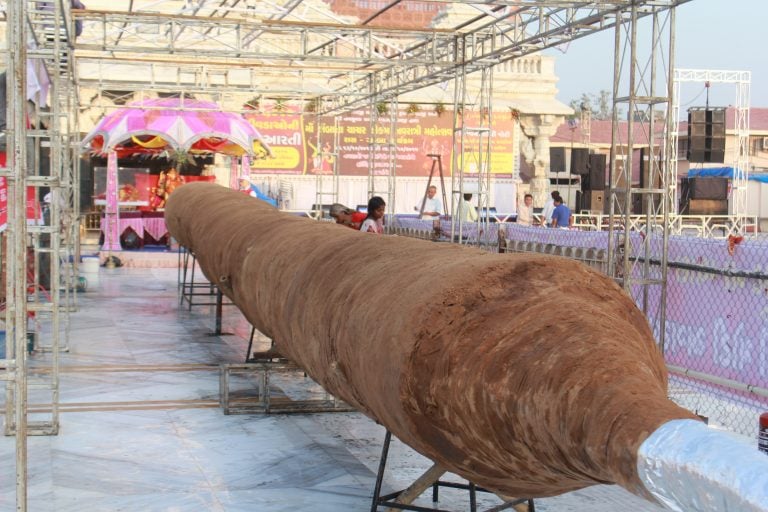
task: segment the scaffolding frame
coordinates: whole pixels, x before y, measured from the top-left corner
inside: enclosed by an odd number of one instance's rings
[[[396,162],[396,139],[399,105],[397,96],[389,96],[376,101],[374,96],[369,106],[369,127],[368,140],[369,144],[368,157],[368,197],[378,196],[383,198],[385,202],[386,219],[385,224],[390,226],[395,212],[397,167]],[[383,165],[378,165],[378,160],[384,160]]]
[[[669,136],[677,129],[671,106],[675,33],[675,9],[653,14],[650,19],[652,36],[643,62],[637,38],[640,23],[639,6],[635,5],[625,14],[617,14],[614,35],[613,133],[609,169],[609,243],[607,259],[608,272],[641,307],[653,329],[663,352],[664,346],[666,311],[666,279],[671,206],[669,190],[676,179]],[[649,150],[648,181],[642,188],[633,185],[633,153],[636,139],[646,142]],[[635,230],[630,229],[635,195],[643,206],[645,221]],[[628,115],[627,141],[622,141],[618,129],[621,106],[626,106]],[[651,304],[649,291],[651,287],[660,287],[658,304]],[[652,267],[654,258],[660,262],[658,268]],[[625,61],[626,49],[630,54]],[[621,95],[623,86],[626,93]]]
[[[87,29],[74,45],[79,59],[94,65],[95,70],[84,70],[80,79],[82,86],[108,86],[122,90],[132,85],[132,76],[151,76],[153,87],[177,88],[189,84],[210,92],[226,87],[307,97],[326,96],[332,100],[321,105],[321,115],[366,107],[370,102],[454,79],[457,67],[469,74],[496,63],[501,63],[557,46],[613,27],[616,19],[634,6],[640,19],[664,11],[691,0],[618,0],[596,3],[556,0],[502,0],[493,2],[494,8],[462,1],[473,13],[458,20],[454,27],[442,29],[409,29],[366,25],[397,2],[386,5],[362,24],[352,25],[330,17],[328,23],[307,20],[286,9],[279,18],[270,12],[262,21],[252,17],[222,18],[218,11],[200,10],[194,16],[172,13],[113,12],[89,10],[72,12],[74,19],[86,23]],[[479,43],[488,38],[497,40],[471,61],[462,61],[462,39],[471,36]],[[194,61],[201,57],[219,67],[216,73]],[[120,69],[130,61],[132,66],[145,65],[144,73]],[[255,67],[264,80],[254,73]],[[121,82],[116,76],[128,78]]]
[[[749,114],[751,79],[751,71],[710,70],[700,69],[674,69],[673,107],[675,118],[679,123],[681,94],[682,83],[711,83],[734,84],[736,88],[736,93],[734,111],[734,127],[737,139],[737,143],[732,161],[733,173],[731,192],[731,213],[734,217],[735,224],[734,228],[737,233],[744,234],[749,223],[747,219],[747,187],[749,176]],[[671,204],[674,212],[678,213],[678,199],[677,180],[674,180],[669,191]],[[675,129],[671,135],[671,143],[673,159],[677,161],[679,134]]]
[[[476,244],[480,246],[489,239],[490,219],[491,166],[492,98],[493,66],[487,66],[479,71],[479,82],[474,90],[478,94],[473,98],[469,98],[470,91],[466,66],[457,69],[454,92],[452,190],[452,201],[451,240],[458,243],[471,242],[464,235],[465,220],[463,211],[460,207],[463,203],[467,179],[476,183],[476,189],[471,191],[476,197]],[[473,61],[478,55],[487,51],[486,46],[495,44],[495,39],[486,39],[476,40],[472,35],[463,41],[462,48],[465,61]],[[470,107],[476,119],[475,126],[468,126],[467,119],[470,114]]]
[[[15,51],[9,52],[8,60],[13,86],[8,88],[7,167],[0,172],[8,181],[9,199],[8,246],[6,262],[6,332],[13,334],[7,355],[9,361],[1,365],[6,371],[0,378],[6,381],[6,393],[4,433],[15,437],[16,511],[27,511],[27,437],[31,435],[56,435],[59,430],[59,375],[60,351],[67,350],[69,331],[69,312],[76,307],[75,282],[79,252],[79,176],[75,168],[78,135],[76,111],[78,102],[71,41],[72,28],[68,3],[15,0],[7,3],[7,45]],[[48,95],[42,86],[33,104],[27,104],[27,70],[30,66],[49,82]],[[41,210],[42,218],[27,219],[27,189],[34,190],[33,211]],[[30,416],[28,405],[30,401],[51,405],[49,410]],[[36,355],[33,361],[29,356],[33,348]],[[48,164],[43,158],[44,152],[49,154]],[[48,197],[40,210],[42,196]],[[34,319],[31,330],[28,321],[33,315]]]
[[[327,204],[337,203],[339,191],[339,165],[338,161],[339,151],[339,131],[340,123],[338,117],[334,117],[332,129],[333,131],[333,141],[330,145],[330,151],[325,151],[322,136],[323,126],[320,115],[316,113],[315,117],[316,137],[316,157],[315,168],[317,172],[316,177],[316,191],[315,208],[318,208],[313,213],[317,219],[322,219],[324,212],[323,206]],[[331,176],[323,175],[323,169],[326,158],[331,158]]]

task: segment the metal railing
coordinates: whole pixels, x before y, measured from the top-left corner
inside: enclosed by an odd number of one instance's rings
[[[702,238],[726,239],[730,236],[749,236],[758,233],[758,218],[754,216],[740,217],[728,215],[673,215],[669,219],[670,235],[677,235],[694,236]],[[575,213],[574,217],[573,228],[588,231],[607,231],[609,227],[609,215],[597,213]],[[632,215],[630,219],[630,231],[644,231],[645,225],[650,221],[654,226],[661,225],[661,216]]]

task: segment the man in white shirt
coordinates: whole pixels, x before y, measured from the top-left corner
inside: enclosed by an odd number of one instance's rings
[[[524,199],[524,205],[518,207],[517,218],[517,224],[524,226],[531,226],[533,223],[533,198],[531,194],[525,194]]]
[[[436,186],[432,185],[427,188],[427,196],[424,202],[424,210],[421,215],[420,220],[430,220],[434,221],[439,220],[439,218],[442,213],[442,205],[440,200],[436,196],[437,190]],[[420,206],[416,206],[417,210],[420,210]]]
[[[545,203],[543,208],[542,215],[545,225],[549,226],[551,224],[552,216],[555,206],[554,201],[556,197],[559,197],[559,191],[556,190],[551,192],[550,196]]]
[[[476,222],[478,219],[478,214],[476,208],[471,204],[472,196],[471,192],[463,194],[463,200],[458,204],[457,218],[466,223],[471,222]]]

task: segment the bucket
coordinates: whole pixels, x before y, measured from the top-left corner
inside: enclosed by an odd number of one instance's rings
[[[83,257],[80,267],[80,272],[84,275],[86,286],[90,285],[94,286],[98,283],[99,279],[100,259],[95,256],[93,257]],[[86,291],[83,289],[79,291]]]
[[[98,257],[82,257],[81,270],[83,273],[90,274],[97,273],[99,272],[100,262]]]

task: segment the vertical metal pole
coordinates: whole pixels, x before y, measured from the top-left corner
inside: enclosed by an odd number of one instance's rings
[[[115,150],[111,149],[108,154],[106,197],[105,226],[105,240],[103,250],[109,252],[121,250],[120,241],[119,216],[118,193],[118,167],[117,154]]]
[[[27,376],[26,329],[27,307],[26,286],[27,262],[26,239],[27,235],[26,224],[26,107],[27,39],[26,22],[27,2],[23,0],[12,0],[7,3],[8,47],[16,50],[8,53],[9,86],[7,90],[8,124],[7,136],[9,180],[8,256],[6,297],[8,305],[8,331],[13,333],[13,348],[10,356],[15,358],[15,375],[12,390],[13,410],[15,441],[16,487],[16,511],[23,512],[27,511]]]
[[[612,129],[612,140],[610,152],[609,175],[609,200],[607,269],[607,273],[611,278],[616,278],[616,232],[616,219],[617,187],[624,169],[618,170],[617,165],[618,153],[617,146],[619,121],[618,117],[617,102],[621,71],[621,31],[623,27],[622,13],[618,11],[615,15],[616,20],[614,31],[614,60],[612,98],[613,96]]]
[[[222,329],[223,303],[223,295],[220,289],[217,287],[216,294],[215,319],[215,335],[222,335]]]
[[[622,286],[627,293],[631,295],[632,269],[630,263],[630,255],[632,251],[632,240],[630,234],[632,203],[631,191],[632,185],[632,154],[634,147],[634,130],[637,88],[637,25],[638,21],[637,12],[637,6],[633,4],[630,17],[630,60],[629,83],[628,119],[626,150],[625,156],[626,160],[623,167],[626,183],[624,196],[625,200],[623,216],[624,228],[622,235],[624,248],[623,253],[623,267]]]
[[[677,145],[673,135],[677,130],[679,97],[675,98],[675,71],[674,73],[676,9],[672,7],[669,12],[669,43],[667,59],[668,67],[667,93],[668,97],[665,137],[665,146],[662,174],[662,187],[664,191],[662,198],[663,243],[661,259],[661,282],[659,324],[658,337],[660,350],[663,355],[665,351],[665,335],[666,325],[668,258],[670,227],[670,214],[677,209],[672,203],[675,199],[676,194],[677,170]]]

